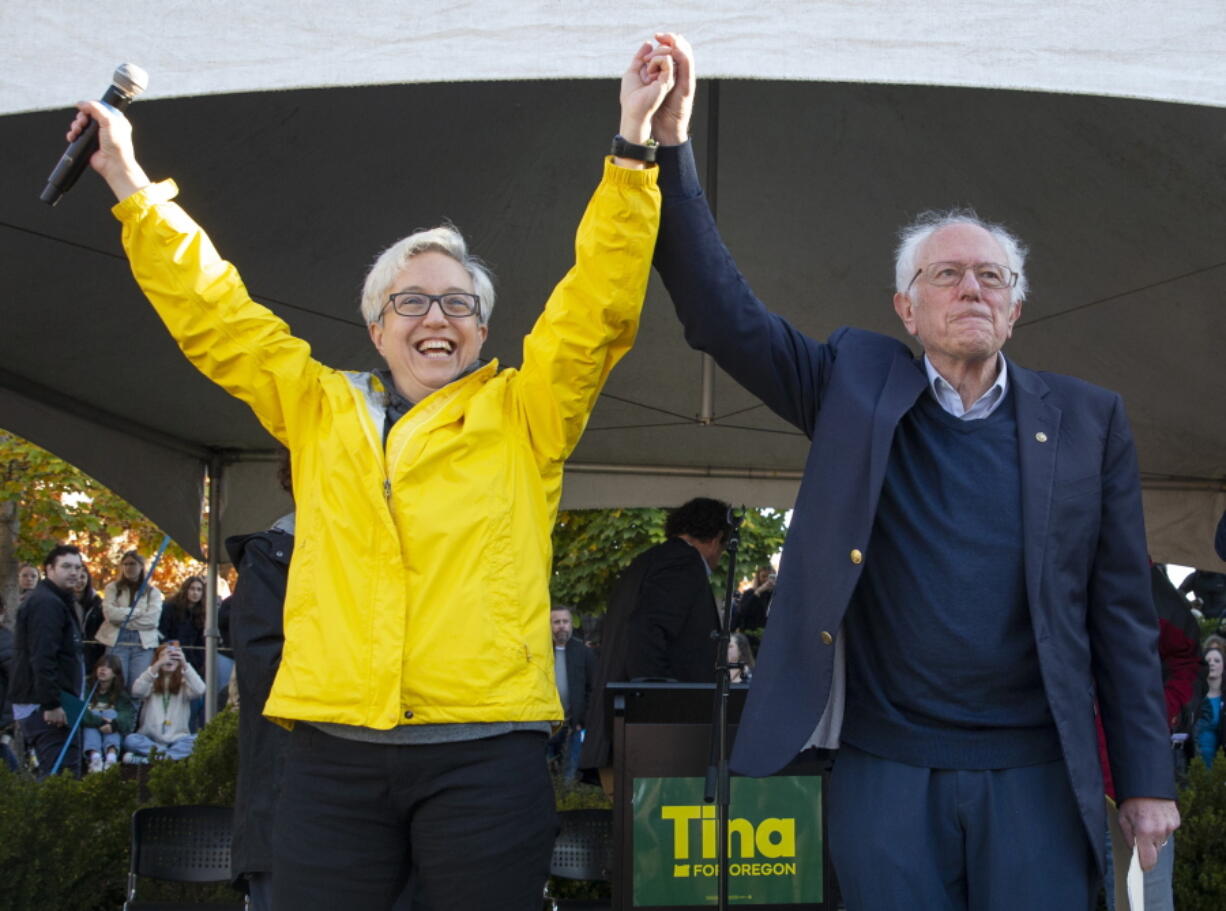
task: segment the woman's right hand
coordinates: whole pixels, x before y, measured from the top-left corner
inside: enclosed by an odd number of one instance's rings
[[[619,133],[631,143],[644,144],[651,136],[652,118],[674,86],[674,68],[672,56],[668,48],[658,48],[649,43],[643,43],[632,59],[628,68],[622,76],[620,93],[621,115]]]
[[[149,185],[150,181],[136,159],[130,123],[124,114],[98,101],[83,101],[77,103],[78,114],[71,124],[66,137],[69,142],[74,141],[87,127],[91,118],[99,124],[98,135],[99,149],[92,154],[89,165],[102,176],[120,202],[144,187]]]

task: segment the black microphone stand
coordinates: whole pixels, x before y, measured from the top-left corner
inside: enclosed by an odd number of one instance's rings
[[[729,559],[721,624],[717,635],[716,684],[709,758],[704,791],[704,802],[717,804],[716,836],[717,846],[718,885],[716,907],[721,911],[728,911],[728,821],[730,801],[730,777],[728,763],[728,705],[731,682],[730,674],[733,666],[728,663],[732,598],[736,576],[736,559],[739,546],[739,530],[745,514],[729,509],[730,530],[726,549]]]

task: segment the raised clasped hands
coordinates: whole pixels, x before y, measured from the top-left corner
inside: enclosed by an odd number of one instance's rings
[[[622,77],[620,94],[621,110],[620,134],[631,143],[643,144],[651,137],[652,119],[674,86],[674,60],[668,49],[645,42],[636,53]]]
[[[690,121],[692,116],[696,84],[696,74],[692,49],[685,37],[672,33],[657,33],[655,37],[658,47],[656,53],[667,53],[673,61],[674,85],[656,110],[652,120],[653,137],[663,145],[680,145],[688,139]]]

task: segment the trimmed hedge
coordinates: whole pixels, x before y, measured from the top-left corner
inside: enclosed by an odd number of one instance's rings
[[[90,775],[79,781],[66,774],[41,782],[0,769],[0,869],[5,870],[0,892],[0,907],[20,911],[35,908],[76,909],[117,909],[124,902],[130,838],[130,817],[139,804],[137,780],[123,780],[118,765],[107,772]]]
[[[1226,759],[1219,753],[1217,762],[1210,770],[1198,755],[1189,767],[1187,779],[1180,793],[1179,801],[1182,823],[1175,836],[1174,905],[1181,911],[1219,911],[1226,906],[1226,788]]]
[[[233,805],[237,764],[237,713],[223,712],[201,731],[192,757],[178,762],[154,762],[142,780],[132,775],[134,767],[121,766],[77,780],[65,775],[41,782],[0,769],[0,904],[0,910],[26,911],[36,907],[83,911],[112,911],[122,905],[126,889],[131,815],[139,806],[194,804]],[[1176,837],[1175,904],[1181,911],[1221,911],[1226,902],[1226,758],[1209,770],[1198,757],[1193,763],[1179,797],[1183,823]],[[554,785],[558,810],[611,806],[599,787]],[[169,884],[144,881],[140,886],[142,898],[172,900],[190,895],[222,900],[235,894],[222,885],[207,896]],[[554,896],[572,898],[609,898],[609,884],[550,880]]]
[[[137,767],[117,765],[105,772],[90,774],[79,780],[65,774],[41,781],[0,768],[0,871],[0,909],[54,908],[60,911],[111,911],[123,905],[126,895],[132,813],[140,806],[194,804],[233,805],[237,760],[237,713],[222,712],[200,732],[192,757]],[[184,898],[233,899],[234,892],[221,885],[207,894],[201,890],[144,880],[140,886],[141,898],[168,900]]]

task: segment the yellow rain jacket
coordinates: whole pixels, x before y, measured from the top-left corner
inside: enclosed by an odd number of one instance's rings
[[[555,289],[524,345],[522,368],[501,370],[493,361],[428,396],[396,423],[383,447],[384,395],[376,375],[328,368],[270,311],[252,301],[234,267],[220,257],[203,231],[172,199],[178,191],[171,180],[148,187],[114,206],[135,277],[184,353],[202,373],[250,406],[265,428],[291,451],[296,507],[296,545],[288,582],[283,659],[264,713],[275,719],[327,722],[387,729],[403,724],[560,720],[549,618],[551,536],[560,497],[563,463],[576,445],[609,372],[633,343],[646,290],[661,209],[655,170],[619,169],[607,158],[603,176],[576,233],[576,263]]]

